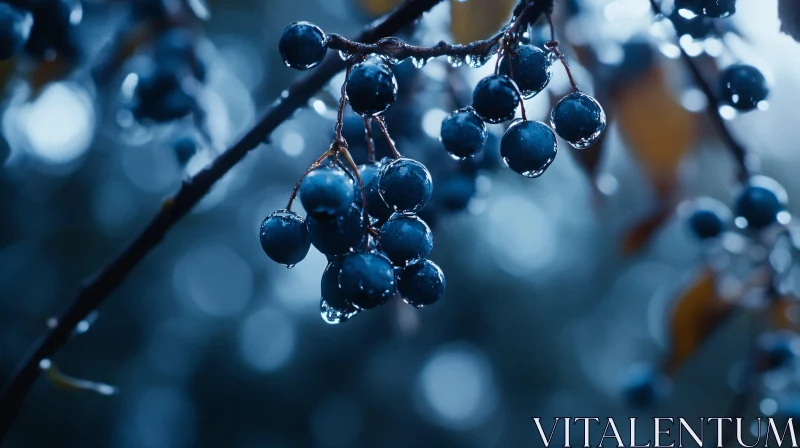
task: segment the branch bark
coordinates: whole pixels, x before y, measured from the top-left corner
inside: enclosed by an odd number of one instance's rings
[[[127,276],[164,237],[166,233],[204,197],[218,180],[244,158],[246,154],[260,145],[282,123],[291,118],[294,112],[308,103],[309,99],[318,91],[336,74],[345,69],[345,63],[332,51],[322,64],[290,86],[288,95],[272,105],[258,123],[237,142],[218,157],[205,169],[183,183],[177,194],[165,200],[159,212],[139,235],[121,254],[102,269],[81,291],[63,315],[59,318],[56,326],[36,343],[31,352],[20,364],[0,394],[0,443],[5,438],[26,396],[40,374],[39,362],[54,355],[70,338],[74,328],[104,301],[124,280]],[[366,43],[372,43],[396,33],[403,27],[412,23],[442,0],[408,0],[381,20],[361,33],[356,40]]]

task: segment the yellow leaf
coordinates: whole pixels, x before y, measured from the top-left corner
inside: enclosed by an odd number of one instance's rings
[[[715,288],[715,278],[711,270],[706,268],[682,294],[673,311],[669,326],[670,349],[667,358],[662,367],[663,372],[669,375],[674,375],[687,359],[692,356],[731,313],[734,308],[731,303],[720,299]]]
[[[694,143],[697,132],[696,117],[679,103],[666,81],[666,77],[661,68],[656,66],[643,76],[629,83],[627,87],[615,93],[616,118],[622,134],[650,180],[659,198],[663,201],[671,198],[676,184],[676,169],[685,154]]]
[[[487,38],[495,33],[507,23],[510,19],[516,0],[470,0],[463,2],[451,0],[451,30],[455,43],[463,44]]]
[[[379,16],[387,13],[402,2],[402,0],[360,0],[361,7],[368,15],[375,16]]]

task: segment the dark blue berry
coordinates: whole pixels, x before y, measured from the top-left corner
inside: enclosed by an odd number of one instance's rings
[[[749,111],[757,108],[759,103],[767,98],[769,91],[766,79],[762,73],[755,67],[743,64],[735,64],[726,68],[720,75],[720,81],[721,99],[726,103],[738,110],[743,111]]]
[[[523,98],[531,98],[543,90],[548,84],[552,75],[550,59],[547,54],[541,49],[532,45],[518,45],[509,55],[505,55],[500,63],[500,73],[513,79],[522,94]]]
[[[29,38],[33,24],[33,17],[31,13],[25,10],[19,9],[6,3],[0,3],[0,60],[6,60],[11,58],[17,54],[24,46]]]
[[[628,405],[635,408],[648,408],[658,403],[667,393],[669,386],[669,381],[662,375],[648,369],[637,372],[633,372],[626,385],[624,391],[624,398]]]
[[[260,240],[263,250],[272,260],[291,267],[304,259],[310,248],[311,243],[308,229],[302,217],[291,211],[285,210],[279,210],[269,215],[262,223],[260,233]]]
[[[381,226],[379,240],[381,249],[395,265],[404,266],[412,259],[427,258],[433,246],[433,236],[431,230],[426,223],[415,215],[409,214],[396,213]]]
[[[553,109],[551,115],[551,122],[556,133],[575,148],[584,149],[595,143],[606,126],[606,116],[601,106],[594,98],[581,92],[573,92],[560,100]]]
[[[703,7],[706,0],[675,0],[675,4],[674,6],[676,11],[686,10],[692,13],[692,14],[699,15],[703,14]]]
[[[485,124],[481,118],[479,118],[472,107],[467,107],[456,111],[442,121],[440,136],[441,141],[449,153],[455,158],[461,159],[470,158],[480,152],[487,138],[487,132]]]
[[[362,210],[354,204],[351,204],[349,210],[345,215],[322,221],[316,219],[310,216],[307,219],[311,242],[317,250],[326,255],[342,255],[360,247],[363,243],[365,236],[365,228]]]
[[[197,109],[197,101],[194,95],[189,92],[182,81],[182,77],[174,72],[159,68],[148,74],[144,74],[140,77],[134,93],[135,103],[133,107],[133,114],[139,121],[148,120],[161,123],[185,117]]]
[[[454,173],[437,180],[437,188],[435,196],[443,210],[454,212],[466,209],[470,201],[475,195],[477,191],[476,184],[476,179],[474,175],[463,173]]]
[[[542,175],[552,162],[557,154],[557,141],[552,129],[542,122],[534,121],[518,120],[507,129],[501,141],[501,155],[506,165],[514,171],[526,177],[532,178]]]
[[[351,253],[342,260],[342,269],[339,276],[339,284],[344,295],[357,309],[369,309],[385,303],[395,294],[396,286],[394,269],[389,259],[378,253]]]
[[[772,370],[787,366],[790,362],[796,358],[797,354],[794,347],[796,338],[791,332],[777,332],[766,334],[759,339],[759,346],[762,356],[762,367],[766,370]]]
[[[357,113],[367,116],[377,115],[387,110],[395,101],[397,97],[397,84],[394,74],[386,62],[378,57],[369,57],[354,66],[346,80],[346,96],[353,110]]]
[[[695,206],[687,220],[688,227],[697,238],[702,239],[716,238],[726,231],[729,222],[731,217],[731,211],[723,204],[710,198],[701,198],[696,201]]]
[[[367,206],[367,210],[370,216],[381,222],[385,221],[392,215],[392,211],[382,198],[379,191],[379,180],[382,164],[377,163],[370,163],[359,166],[359,174],[362,180],[365,190]],[[357,202],[361,198],[356,198]]]
[[[180,166],[185,166],[190,159],[199,151],[199,143],[192,135],[182,135],[175,139],[172,144],[172,147],[178,162]]]
[[[308,22],[293,22],[282,33],[279,43],[279,50],[286,66],[293,68],[303,70],[312,68],[318,65],[325,57],[327,50],[327,39],[323,31],[318,27]]]
[[[323,303],[322,307],[325,314],[325,320],[333,323],[337,323],[345,320],[357,311],[346,298],[339,285],[339,276],[342,269],[342,260],[336,260],[328,264],[321,278],[321,295]]]
[[[381,170],[379,181],[379,192],[385,203],[395,211],[403,213],[413,213],[422,209],[430,200],[433,188],[431,176],[426,167],[421,163],[415,160],[404,158],[399,158],[384,166]]]
[[[735,201],[734,213],[737,217],[737,225],[759,230],[767,227],[778,221],[778,214],[785,210],[787,199],[786,192],[781,185],[772,179],[762,176],[756,176],[749,181],[741,191]],[[742,223],[738,222],[740,218],[744,220]]]
[[[437,265],[429,260],[415,260],[400,271],[398,282],[398,291],[407,303],[419,308],[432,304],[439,300],[443,294],[445,289],[445,278],[443,273]]]
[[[498,123],[510,120],[514,118],[516,110],[521,98],[513,81],[508,77],[501,75],[490,75],[478,82],[473,92],[473,108],[482,119],[489,123]]]
[[[332,219],[337,216],[341,216],[347,213],[355,199],[353,182],[349,175],[342,170],[329,166],[315,169],[306,175],[301,184],[298,192],[303,206],[307,213],[318,221],[324,221]]]
[[[78,50],[76,29],[82,19],[82,5],[80,0],[37,0],[27,2],[25,7],[30,10],[33,16],[33,24],[29,38],[25,47],[26,51],[35,56],[46,59],[52,59],[57,55],[73,58],[77,56]]]

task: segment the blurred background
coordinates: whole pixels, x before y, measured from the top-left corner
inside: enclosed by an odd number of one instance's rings
[[[446,296],[436,305],[417,310],[398,300],[335,326],[320,319],[320,278],[327,260],[315,250],[291,271],[268,260],[258,242],[258,227],[267,214],[284,206],[299,175],[331,144],[340,76],[226,176],[188,217],[177,225],[52,362],[65,374],[114,385],[116,395],[61,390],[43,377],[29,396],[6,443],[10,447],[457,447],[539,446],[540,438],[531,417],[618,417],[623,433],[628,416],[726,416],[760,321],[748,312],[721,322],[707,341],[699,341],[674,375],[670,394],[647,411],[629,407],[623,391],[633,368],[660,363],[669,354],[673,308],[702,271],[706,247],[691,237],[681,219],[681,202],[708,195],[729,204],[736,189],[735,164],[705,114],[706,98],[694,86],[676,47],[679,41],[711,79],[727,64],[742,61],[760,67],[772,85],[768,108],[742,115],[724,111],[730,129],[760,161],[760,171],[780,182],[788,191],[790,213],[800,208],[797,106],[800,96],[800,44],[781,32],[777,0],[739,0],[736,15],[695,36],[676,36],[670,21],[653,17],[648,0],[574,0],[555,3],[556,30],[581,88],[597,97],[609,115],[609,128],[598,146],[577,154],[562,142],[558,157],[542,178],[526,179],[501,166],[496,153],[504,125],[489,125],[494,136],[464,186],[462,172],[437,141],[442,118],[469,102],[472,85],[493,70],[494,60],[477,69],[433,60],[419,70],[407,63],[395,66],[401,100],[390,109],[386,121],[400,151],[421,159],[432,169],[437,199],[425,218],[434,224],[434,259],[448,278]],[[262,112],[300,74],[284,66],[276,47],[282,31],[291,21],[306,20],[348,38],[398,2],[389,0],[208,0],[209,19],[201,1],[173,2],[183,27],[193,33],[199,65],[193,95],[199,105],[193,117],[147,122],[129,105],[138,80],[160,63],[154,55],[160,27],[141,24],[153,19],[142,5],[86,0],[74,32],[76,54],[60,50],[57,58],[24,56],[2,64],[3,93],[0,151],[0,376],[3,382],[53,318],[67,307],[85,279],[113,257],[148,223],[164,199],[251,126]],[[422,45],[487,38],[508,21],[514,1],[464,0],[441,3],[401,37]],[[772,415],[794,393],[792,369],[763,377],[749,403],[748,414]],[[553,104],[570,89],[562,67],[554,64],[550,87],[526,103],[528,118],[547,121]],[[531,42],[544,42],[541,21],[530,33]]]

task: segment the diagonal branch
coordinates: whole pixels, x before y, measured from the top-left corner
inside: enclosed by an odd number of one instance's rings
[[[744,183],[752,174],[748,163],[748,154],[747,150],[729,130],[724,120],[719,111],[721,104],[712,87],[702,74],[694,59],[686,52],[679,42],[677,45],[681,52],[681,57],[690,72],[695,83],[705,96],[707,100],[707,112],[712,122],[715,126],[722,140],[726,144],[738,167],[737,178]],[[664,15],[656,0],[650,0],[651,6],[655,14]]]
[[[28,392],[41,373],[40,362],[52,356],[70,339],[73,329],[94,310],[123,282],[125,278],[164,237],[166,233],[204,197],[218,180],[244,158],[247,153],[260,145],[282,123],[291,118],[294,112],[308,103],[309,99],[318,91],[336,74],[345,69],[345,62],[332,53],[322,64],[290,87],[287,96],[272,105],[258,123],[235,144],[223,153],[208,167],[183,183],[177,194],[166,200],[156,216],[131,244],[114,260],[103,268],[96,277],[89,281],[58,321],[57,325],[36,344],[32,351],[21,363],[0,394],[0,442],[6,436]],[[361,34],[357,40],[361,42],[372,43],[397,32],[403,27],[412,23],[442,0],[406,0],[403,4]]]

